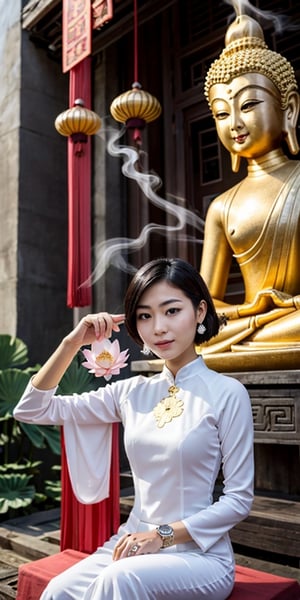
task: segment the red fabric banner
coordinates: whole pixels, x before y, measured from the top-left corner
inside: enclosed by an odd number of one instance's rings
[[[88,135],[85,142],[74,142],[70,136],[68,140],[68,209],[69,213],[68,228],[68,271],[67,304],[70,308],[90,305],[92,301],[91,286],[88,282],[91,274],[91,140]],[[74,105],[74,101],[79,98],[83,100],[86,108],[91,108],[91,58],[89,57],[77,64],[70,72],[69,101],[70,108]]]
[[[76,498],[73,493],[70,481],[62,433],[62,490],[61,513],[61,550],[70,548],[84,552],[89,553],[93,552],[107,540],[111,535],[117,531],[120,521],[120,516],[119,497],[120,493],[119,470],[119,455],[118,424],[113,424],[112,451],[110,478],[110,497],[98,503],[88,505],[80,503]]]

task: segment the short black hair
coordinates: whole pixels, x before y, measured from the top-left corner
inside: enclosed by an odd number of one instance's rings
[[[128,287],[125,297],[125,322],[128,333],[138,345],[142,346],[143,343],[138,333],[137,327],[136,310],[142,294],[154,284],[160,281],[165,281],[182,290],[185,295],[190,299],[195,309],[195,311],[199,306],[202,299],[207,303],[207,312],[203,323],[207,329],[201,336],[196,330],[194,343],[198,345],[202,344],[210,339],[218,333],[220,325],[219,318],[217,314],[209,291],[203,279],[198,271],[188,262],[179,258],[159,258],[151,261],[140,268],[135,274]]]

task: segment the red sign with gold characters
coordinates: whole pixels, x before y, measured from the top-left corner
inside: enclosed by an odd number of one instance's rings
[[[63,0],[63,70],[64,74],[85,58],[91,54],[92,42],[92,13],[91,0]]]
[[[92,5],[92,18],[93,22],[92,25],[93,29],[99,29],[103,27],[106,23],[112,19],[113,15],[113,0],[93,0]]]

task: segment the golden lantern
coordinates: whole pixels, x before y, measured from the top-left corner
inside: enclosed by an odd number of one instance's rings
[[[87,136],[95,134],[101,128],[101,119],[96,113],[91,110],[84,107],[84,101],[81,99],[76,99],[73,107],[66,110],[57,116],[54,124],[57,131],[62,135],[67,137],[71,137],[74,143],[87,143]]]
[[[126,128],[134,130],[133,137],[134,140],[137,145],[141,145],[141,131],[147,123],[152,121],[159,117],[161,113],[161,106],[158,100],[148,92],[143,90],[141,85],[137,82],[132,84],[132,89],[123,93],[114,99],[110,107],[110,111],[113,118],[117,121],[126,124]]]

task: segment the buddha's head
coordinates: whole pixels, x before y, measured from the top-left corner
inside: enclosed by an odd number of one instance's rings
[[[283,135],[292,154],[297,154],[299,150],[296,134],[296,130],[299,108],[299,99],[297,83],[293,68],[287,59],[277,52],[270,50],[265,42],[262,28],[256,20],[247,15],[239,15],[228,28],[225,39],[225,47],[220,56],[212,64],[206,76],[204,90],[208,103],[211,109],[214,86],[223,87],[218,84],[224,84],[224,88],[238,78],[244,81],[250,73],[252,81],[255,73],[260,79],[265,78],[270,82],[269,87],[274,90],[274,96],[282,112],[282,121]],[[231,154],[233,171],[238,171],[240,156]]]

